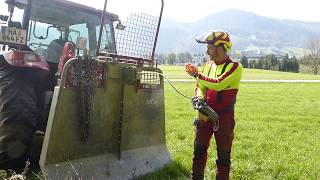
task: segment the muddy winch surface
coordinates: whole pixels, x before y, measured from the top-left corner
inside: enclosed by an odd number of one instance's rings
[[[165,134],[163,80],[157,73],[161,71],[156,68],[142,67],[138,68],[131,65],[92,60],[84,60],[93,63],[97,70],[91,77],[76,78],[76,69],[73,73],[70,69],[75,69],[81,59],[74,59],[66,63],[60,86],[55,89],[40,162],[41,167],[45,175],[50,179],[62,179],[70,177],[80,177],[84,179],[95,177],[94,179],[128,179],[152,172],[170,162],[171,158],[165,143]],[[128,74],[134,73],[136,78],[123,78]],[[82,85],[82,89],[77,88],[78,84]],[[85,82],[79,84],[79,79]]]
[[[158,170],[171,161],[171,156],[167,148],[165,138],[165,110],[163,80],[160,69],[154,67],[154,52],[161,19],[162,8],[159,15],[153,16],[142,13],[131,14],[127,20],[120,23],[124,28],[114,30],[116,51],[109,52],[101,48],[96,57],[85,55],[75,57],[68,61],[64,66],[59,83],[54,90],[46,132],[40,160],[40,165],[44,175],[48,179],[131,179]],[[108,34],[104,32],[104,27],[101,32],[100,44],[107,39]],[[162,6],[164,2],[160,1]]]

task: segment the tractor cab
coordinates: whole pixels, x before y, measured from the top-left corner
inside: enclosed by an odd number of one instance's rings
[[[54,48],[65,42],[73,42],[75,45],[81,41],[86,44],[81,48],[87,48],[94,56],[94,53],[97,48],[97,42],[99,34],[101,14],[101,10],[63,0],[7,0],[8,8],[8,15],[0,14],[1,26],[6,26],[24,30],[24,34],[18,34],[21,36],[17,37],[3,32],[0,34],[7,37],[0,38],[2,43],[15,44],[21,44],[25,43],[32,50],[40,54],[46,58],[48,62],[57,62],[58,60],[53,57],[50,47]],[[104,30],[103,34],[106,39],[102,45],[106,52],[115,52],[115,43],[113,25],[114,21],[119,21],[118,16],[110,13],[105,13]],[[27,35],[26,39],[20,35]]]
[[[3,38],[0,42],[16,45],[16,42],[12,41],[14,39],[20,42],[18,49],[28,50],[42,56],[49,66],[51,72],[49,76],[48,88],[52,90],[56,82],[55,76],[65,43],[70,42],[73,46],[73,50],[77,49],[77,54],[82,55],[84,50],[88,50],[87,54],[94,56],[96,53],[100,28],[101,10],[99,10],[86,6],[63,0],[7,0],[9,12],[8,16],[3,15],[3,21],[7,16],[8,26],[21,31],[19,32],[20,36],[11,34],[2,33]],[[116,53],[115,40],[113,24],[115,21],[119,21],[118,16],[110,13],[106,13],[106,17],[104,21],[104,27],[102,35],[104,39],[100,46],[102,51],[109,53]]]
[[[94,56],[97,48],[97,43],[100,27],[101,11],[85,6],[62,0],[31,0],[31,8],[28,29],[29,34],[28,35],[27,46],[34,51],[43,55],[48,62],[53,63],[58,63],[64,43],[69,42],[73,43],[77,49],[81,51],[84,49],[89,49],[89,54]],[[115,52],[115,40],[113,26],[113,22],[118,20],[118,16],[113,14],[107,13],[106,15],[104,27],[104,37],[107,38],[102,46],[106,52]]]

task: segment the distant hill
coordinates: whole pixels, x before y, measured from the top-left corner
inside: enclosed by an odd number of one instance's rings
[[[243,11],[230,9],[210,15],[198,21],[191,23],[184,23],[176,22],[170,19],[163,19],[161,26],[157,48],[158,53],[176,52],[189,51],[193,53],[202,53],[205,47],[196,43],[194,39],[199,35],[211,29],[222,29],[230,32],[234,47],[235,52],[244,54],[252,52],[255,53],[259,49],[262,54],[275,53],[277,54],[286,53],[293,55],[299,56],[303,55],[306,42],[308,38],[315,36],[320,36],[320,22],[307,22],[292,20],[285,20],[270,18]]]

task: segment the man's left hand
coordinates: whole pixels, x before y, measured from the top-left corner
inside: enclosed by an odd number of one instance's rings
[[[199,104],[200,103],[204,101],[202,97],[194,96],[191,101],[192,105],[194,109],[197,109]]]

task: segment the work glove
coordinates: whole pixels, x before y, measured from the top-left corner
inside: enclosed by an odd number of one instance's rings
[[[185,66],[185,70],[190,76],[197,77],[198,73],[198,71],[196,67],[197,66],[195,66],[191,63],[186,63]]]

